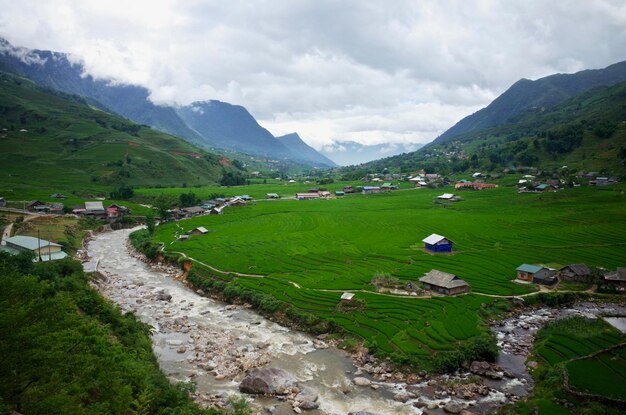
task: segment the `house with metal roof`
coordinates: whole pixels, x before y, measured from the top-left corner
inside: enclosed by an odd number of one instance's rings
[[[433,269],[418,280],[425,286],[423,287],[428,290],[447,295],[454,295],[468,292],[470,288],[469,284],[463,280],[452,274]]]
[[[87,215],[103,215],[105,214],[105,210],[102,201],[93,201],[91,202],[85,202],[85,209],[84,214]]]
[[[517,274],[517,279],[522,281],[531,282],[536,284],[551,285],[555,284],[557,281],[556,274],[555,270],[543,266],[527,264],[523,264],[516,268]]]
[[[343,191],[338,190],[336,191],[335,192],[335,196],[345,196],[345,192]]]
[[[204,227],[200,226],[190,231],[190,234],[199,235],[207,234],[210,231]]]
[[[431,234],[431,235],[423,239],[425,249],[431,252],[438,252],[436,253],[445,252],[452,252],[453,242],[447,238],[441,235],[435,234]]]
[[[616,271],[610,272],[604,275],[604,285],[622,291],[626,291],[626,267],[622,267],[617,269]]]
[[[296,199],[301,200],[315,199],[320,197],[321,196],[317,193],[296,193]]]
[[[564,280],[573,281],[583,281],[591,277],[591,270],[585,264],[581,263],[582,264],[573,264],[567,265],[561,268],[558,273],[559,277]]]
[[[377,186],[363,186],[362,191],[363,194],[379,193],[381,192],[381,188]]]
[[[275,193],[267,193],[266,196],[267,199],[278,199],[280,198],[279,194]]]
[[[437,196],[437,199],[447,201],[458,201],[459,199],[456,195],[448,193],[444,193],[444,194]]]
[[[66,258],[67,254],[62,251],[62,246],[56,243],[34,237],[19,235],[4,239],[5,245],[0,246],[0,250],[16,255],[22,252],[31,252],[34,256],[33,262],[55,260]]]
[[[341,296],[340,298],[342,302],[350,302],[353,298],[355,294],[353,293],[348,292],[344,292]]]

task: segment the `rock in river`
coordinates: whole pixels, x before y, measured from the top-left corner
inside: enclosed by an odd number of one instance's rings
[[[240,391],[244,393],[255,394],[273,394],[282,395],[290,393],[292,387],[296,386],[296,382],[292,375],[283,369],[273,368],[257,368],[249,371],[245,378],[242,381],[239,387]]]

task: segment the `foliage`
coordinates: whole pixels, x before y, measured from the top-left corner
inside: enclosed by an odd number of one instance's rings
[[[122,185],[112,192],[110,194],[110,199],[126,200],[131,199],[134,195],[134,191],[132,187],[128,186]]]
[[[200,201],[193,192],[189,191],[191,192],[181,194],[179,197],[180,204],[182,207],[186,207],[193,206],[197,205]]]
[[[170,208],[171,209],[175,206],[176,201],[170,194],[161,193],[154,199],[154,206],[157,210],[161,219],[165,221],[169,219],[171,216]]]
[[[151,235],[148,229],[141,229],[130,234],[129,238],[133,248],[143,253],[146,257],[150,259],[154,259],[158,256],[159,252],[159,245],[153,242],[150,237]]]
[[[247,182],[246,176],[239,172],[233,171],[228,171],[224,170],[222,177],[220,180],[220,184],[223,186],[238,186],[246,184]]]
[[[127,413],[164,414],[201,414],[201,410],[192,403],[186,390],[171,385],[160,371],[152,353],[148,328],[129,314],[123,315],[91,289],[79,263],[70,259],[34,264],[24,257],[0,253],[0,351],[2,358],[0,369],[0,399],[8,409],[29,414],[69,413],[78,414]]]

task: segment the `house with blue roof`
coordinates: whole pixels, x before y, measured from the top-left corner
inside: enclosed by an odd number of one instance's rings
[[[529,282],[537,284],[549,285],[553,285],[557,282],[556,271],[552,269],[543,266],[537,265],[527,264],[523,264],[516,268],[517,274],[517,279],[521,281]]]

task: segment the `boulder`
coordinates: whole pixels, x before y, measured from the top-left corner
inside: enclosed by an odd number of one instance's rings
[[[353,379],[353,383],[358,386],[369,386],[371,385],[371,381],[369,379],[362,377],[356,377]]]
[[[272,394],[283,395],[291,392],[291,388],[297,385],[293,376],[283,369],[273,368],[257,368],[249,371],[245,378],[242,381],[239,386],[240,392],[251,394]]]
[[[460,414],[463,409],[463,408],[459,403],[451,401],[451,402],[446,403],[444,407],[443,408],[444,412],[452,414]]]
[[[298,407],[304,410],[310,410],[319,408],[318,397],[318,393],[314,390],[306,386],[304,389],[297,394],[294,398],[298,405]]]

